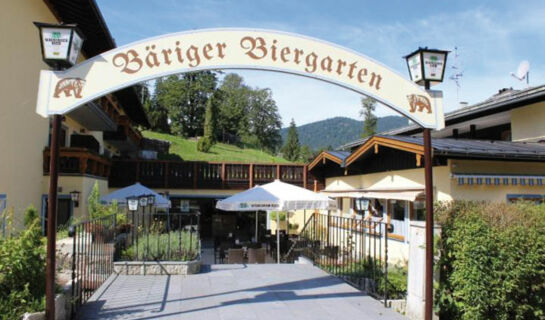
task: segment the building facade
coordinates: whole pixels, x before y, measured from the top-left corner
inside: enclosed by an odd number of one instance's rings
[[[481,103],[465,107],[445,115],[446,127],[442,130],[433,132],[432,146],[433,150],[433,183],[434,201],[465,200],[504,202],[526,200],[545,202],[545,145],[545,126],[541,125],[545,109],[545,86],[516,91],[503,89],[496,95]],[[309,166],[310,172],[324,180],[326,186],[323,192],[338,200],[338,215],[352,216],[364,219],[378,219],[390,223],[390,231],[388,235],[393,256],[400,260],[408,259],[409,225],[411,221],[425,221],[425,186],[422,130],[414,125],[349,143],[334,151],[323,152]]]

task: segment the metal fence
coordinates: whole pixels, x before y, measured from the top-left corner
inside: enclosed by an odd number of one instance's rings
[[[70,234],[73,238],[72,254],[72,306],[71,315],[73,319],[78,310],[106,280],[114,271],[114,261],[157,261],[161,260],[180,261],[194,260],[200,256],[200,239],[198,231],[198,215],[157,213],[137,211],[112,215],[76,224],[70,227]]]
[[[389,224],[379,221],[369,220],[321,214],[314,214],[305,224],[298,239],[294,241],[284,258],[284,262],[293,262],[301,256],[312,261],[315,265],[332,274],[341,278],[355,287],[383,300],[386,306],[388,297],[388,242],[384,237]]]

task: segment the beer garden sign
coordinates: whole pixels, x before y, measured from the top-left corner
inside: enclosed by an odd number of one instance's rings
[[[64,114],[84,104],[114,91],[148,80],[173,74],[203,70],[230,69],[251,69],[275,71],[310,77],[338,85],[370,97],[404,115],[422,127],[436,130],[444,128],[444,119],[442,107],[442,96],[440,91],[424,90],[414,83],[372,59],[348,49],[326,42],[304,36],[276,31],[249,29],[205,29],[164,35],[132,43],[109,51],[78,64],[64,71],[41,71],[36,112],[45,117],[55,114]]]

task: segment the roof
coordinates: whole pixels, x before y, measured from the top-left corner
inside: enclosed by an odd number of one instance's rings
[[[324,151],[331,155],[343,161],[350,155],[350,152],[346,151]]]
[[[77,24],[78,28],[83,32],[85,39],[83,44],[82,51],[86,58],[90,58],[112,49],[116,48],[116,44],[95,1],[96,0],[43,0],[60,22]],[[148,128],[150,125],[140,100],[133,87],[129,87],[113,93],[120,102],[125,112],[132,121]]]
[[[336,163],[340,165],[340,166],[344,166],[344,164],[345,160],[352,154],[348,151],[323,151],[309,164],[308,168],[311,169],[317,165],[320,161],[327,159]]]
[[[503,89],[488,99],[479,103],[452,111],[445,114],[445,125],[447,126],[484,116],[509,110],[545,100],[545,85],[533,87],[521,90]],[[381,134],[390,136],[393,135],[409,135],[418,133],[423,129],[419,126],[415,124],[381,133]],[[363,139],[359,139],[338,147],[339,150],[349,149],[363,144],[367,140]]]
[[[442,138],[433,138],[432,145],[434,156],[442,156],[450,158],[483,159],[540,161],[545,160],[545,143],[482,140],[466,139]],[[368,138],[355,150],[351,154],[347,151],[337,151],[332,153],[342,155],[342,158],[331,159],[329,156],[334,155],[330,152],[322,152],[309,166],[310,170],[319,163],[324,158],[331,160],[339,164],[340,168],[348,166],[357,160],[361,155],[366,153],[374,148],[376,152],[378,146],[382,146],[422,155],[424,154],[424,146],[422,137],[407,136],[375,135]]]

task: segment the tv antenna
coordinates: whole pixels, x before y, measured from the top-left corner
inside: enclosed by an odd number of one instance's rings
[[[511,73],[509,74],[518,80],[522,82],[525,78],[527,86],[529,86],[529,77],[530,63],[526,60],[522,60],[524,61],[521,61],[517,69],[516,75],[515,73]]]
[[[454,64],[450,67],[452,68],[454,73],[448,78],[456,83],[457,89],[457,101],[459,102],[460,100],[461,82],[463,75],[464,71],[462,70],[461,69],[459,59],[458,49],[456,46],[454,49],[455,56],[454,54]]]

